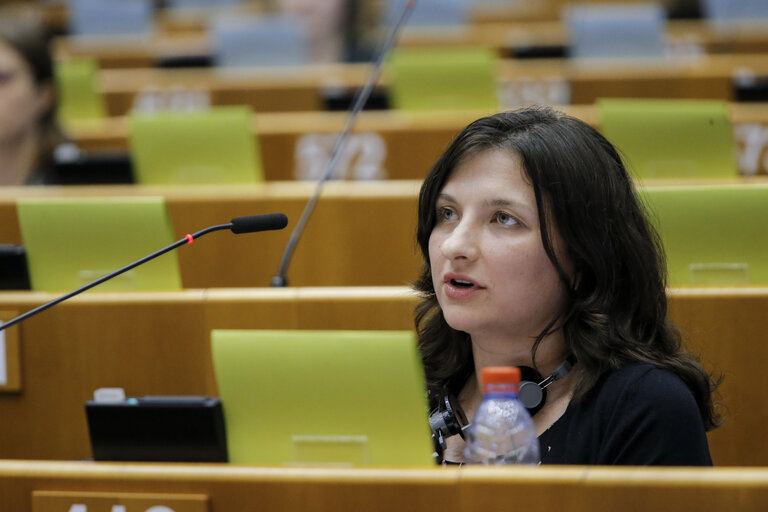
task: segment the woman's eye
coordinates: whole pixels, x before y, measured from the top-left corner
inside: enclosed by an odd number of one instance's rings
[[[438,221],[448,221],[453,220],[457,217],[456,212],[449,208],[444,207],[438,209]]]
[[[512,226],[518,223],[517,219],[513,216],[506,212],[501,211],[495,214],[495,221],[504,226]]]

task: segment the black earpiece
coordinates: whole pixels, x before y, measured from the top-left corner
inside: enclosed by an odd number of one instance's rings
[[[545,379],[533,368],[525,367],[519,367],[521,372],[521,380],[518,393],[518,398],[528,411],[532,417],[543,407],[546,402],[546,389],[549,385],[563,377],[569,372],[575,363],[575,358],[571,356],[562,363]]]
[[[524,366],[519,366],[521,378],[518,393],[518,398],[528,411],[531,416],[534,416],[543,406],[546,401],[546,389],[538,385],[545,380],[541,374],[533,368]]]
[[[463,430],[468,424],[466,417],[455,396],[451,394],[443,396],[439,408],[430,415],[429,420],[435,452],[441,455],[446,448],[445,439],[458,433],[463,437]]]

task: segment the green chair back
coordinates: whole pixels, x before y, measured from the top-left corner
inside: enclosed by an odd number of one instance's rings
[[[212,335],[212,352],[216,379],[225,414],[229,461],[236,464],[350,466],[428,466],[433,464],[424,377],[413,333],[409,331],[303,331],[281,330],[213,330]]]
[[[597,102],[600,118],[601,132],[618,148],[637,177],[641,179],[656,178],[704,178],[737,176],[737,154],[726,102],[711,100],[644,100],[602,99]]]
[[[73,290],[174,242],[171,225],[163,197],[110,197],[106,198],[24,198],[18,200],[17,207],[22,237],[27,255],[32,290],[55,291]],[[182,288],[177,255],[172,251],[97,286],[94,291],[129,290],[176,290]]]
[[[666,251],[670,286],[768,285],[768,239],[765,235],[765,227],[768,223],[768,185],[749,184],[744,185],[651,187],[641,189],[641,194],[647,205],[652,221],[659,231]]]
[[[254,117],[251,109],[247,107],[216,107],[209,109],[190,111],[162,111],[150,113],[134,113],[130,119],[130,147],[136,181],[142,184],[209,184],[224,183],[243,184],[263,181],[259,148],[252,127]]]
[[[497,90],[497,56],[492,50],[484,48],[400,48],[392,51],[387,62],[387,69],[390,76],[390,98],[394,109],[419,111],[440,110],[478,110],[497,111],[501,107]]]
[[[64,125],[72,121],[104,118],[107,114],[105,101],[97,86],[98,63],[93,59],[80,58],[68,60],[61,60],[55,64],[55,78],[57,87],[58,99],[57,115],[60,122]]]

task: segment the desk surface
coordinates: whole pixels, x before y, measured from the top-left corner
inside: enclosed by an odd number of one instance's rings
[[[723,510],[762,511],[768,507],[768,468],[704,468],[512,467],[476,467],[408,469],[348,469],[243,467],[222,465],[122,464],[59,462],[0,461],[0,509],[17,512],[31,512],[33,493],[61,494],[71,491],[70,503],[93,492],[107,500],[122,493],[123,497],[154,493],[158,504],[179,495],[198,495],[207,501],[204,509],[216,512],[239,512],[244,510],[321,512],[343,510],[377,511],[412,510],[462,512],[512,509],[539,512],[565,508],[570,512],[665,510],[696,510],[700,512],[719,512]],[[37,502],[35,511],[70,510],[66,508],[43,508],[43,502]]]

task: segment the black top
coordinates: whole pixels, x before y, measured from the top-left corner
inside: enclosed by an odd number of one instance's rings
[[[542,464],[707,466],[712,464],[704,427],[695,399],[681,379],[671,372],[646,364],[631,364],[619,370],[605,374],[578,404],[571,403],[564,414],[546,431],[539,436]]]

